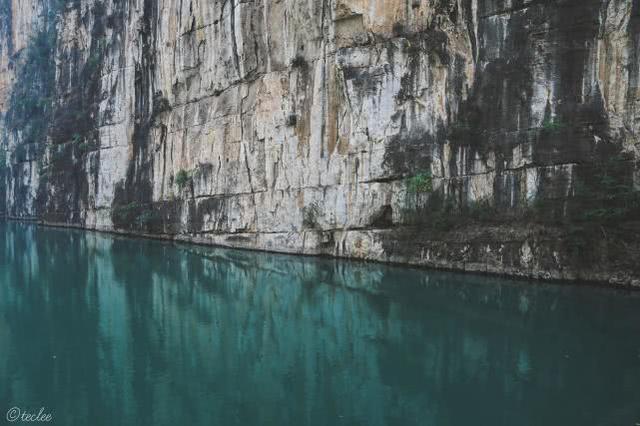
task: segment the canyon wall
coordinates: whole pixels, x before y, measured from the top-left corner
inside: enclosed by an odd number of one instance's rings
[[[640,175],[638,164],[640,126],[640,0],[0,0],[0,96],[2,144],[0,150],[0,210],[7,217],[36,219],[46,223],[139,234],[225,246],[295,253],[317,254],[550,279],[564,279],[640,285]]]

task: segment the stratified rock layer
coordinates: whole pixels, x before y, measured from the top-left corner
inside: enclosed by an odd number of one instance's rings
[[[0,104],[5,113],[0,209],[10,216],[95,229],[137,233],[236,247],[310,254],[321,254],[533,277],[591,280],[638,285],[640,254],[638,146],[640,130],[640,3],[636,0],[255,0],[12,0],[0,10]],[[51,34],[51,60],[41,71],[54,70],[53,95],[33,108],[47,118],[45,131],[36,132],[20,114],[17,91],[34,45],[28,35]]]

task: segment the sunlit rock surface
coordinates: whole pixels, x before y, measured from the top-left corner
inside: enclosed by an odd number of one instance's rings
[[[637,187],[640,182],[637,161],[640,121],[640,8],[638,1],[622,0],[432,0],[297,0],[240,2],[236,0],[67,0],[61,8],[48,0],[12,0],[2,7],[0,49],[0,103],[5,113],[11,109],[11,93],[30,46],[29,38],[49,25],[55,35],[50,69],[55,70],[54,94],[46,131],[36,138],[26,136],[25,126],[3,120],[4,179],[0,184],[0,209],[10,216],[97,229],[152,234],[204,243],[296,253],[321,254],[544,278],[595,280],[640,285],[640,246]]]

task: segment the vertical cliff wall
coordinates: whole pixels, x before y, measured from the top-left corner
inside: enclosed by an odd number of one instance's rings
[[[237,247],[393,261],[448,268],[550,278],[586,279],[638,285],[640,253],[638,146],[640,127],[640,2],[630,0],[255,0],[0,0],[0,54],[2,127],[0,210],[9,216],[96,229],[148,234]]]

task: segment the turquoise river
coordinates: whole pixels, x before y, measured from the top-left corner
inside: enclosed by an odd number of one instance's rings
[[[634,426],[640,424],[640,293],[577,285],[545,284],[380,265],[209,248],[0,221],[0,419],[9,423],[14,407],[22,413],[50,413],[52,425],[272,425],[581,426]]]

